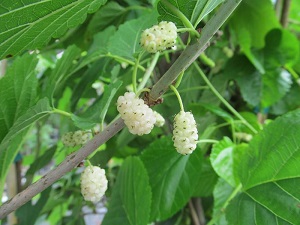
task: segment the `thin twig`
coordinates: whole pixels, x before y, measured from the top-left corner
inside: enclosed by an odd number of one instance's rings
[[[71,154],[59,165],[33,184],[2,205],[0,208],[0,219],[2,219],[9,214],[33,198],[37,194],[41,192],[74,168],[89,155],[96,149],[101,145],[107,141],[112,137],[124,127],[124,123],[122,119],[118,119],[107,127],[102,132],[97,135],[78,151]]]
[[[1,70],[0,71],[0,78],[4,76],[6,72],[7,66],[7,59],[3,59],[2,61],[1,59],[0,66]]]
[[[282,26],[285,28],[286,26],[287,28],[288,23],[288,19],[289,15],[290,7],[291,0],[284,0],[282,8],[281,17],[280,21]]]
[[[275,4],[275,9],[276,15],[278,19],[279,21],[281,17],[282,3],[283,0],[277,0]]]
[[[206,223],[206,221],[204,211],[202,206],[202,202],[200,197],[196,198],[193,199],[193,200],[195,207],[200,223],[200,225],[205,225]]]
[[[199,221],[198,216],[193,204],[192,199],[190,199],[188,203],[192,218],[193,222],[194,225],[201,225]]]

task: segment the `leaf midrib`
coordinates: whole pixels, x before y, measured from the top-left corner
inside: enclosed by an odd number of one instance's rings
[[[59,19],[69,12],[73,7],[74,5],[79,4],[85,0],[81,0],[72,3],[60,8],[43,17],[42,17],[35,21],[31,23],[28,23],[28,26],[24,29],[20,30],[20,31],[13,35],[1,44],[2,45],[6,44],[8,42],[12,40],[10,39],[15,39],[15,40],[11,45],[15,44],[22,36],[22,33],[20,36],[19,34],[27,31],[31,28],[36,24],[41,22],[49,17],[58,13],[61,11],[66,9],[65,13],[64,13],[57,18],[46,27],[45,26],[44,30],[46,29]],[[21,51],[27,47],[28,45],[32,44],[32,42],[38,38],[40,34],[43,34],[43,32],[39,32],[41,33],[37,36],[30,42],[19,51]],[[14,27],[14,29],[7,30],[6,32],[8,32],[20,27]],[[88,6],[84,7],[79,11],[83,10]],[[18,38],[14,38],[17,36],[19,36]],[[72,18],[74,16],[73,14]],[[60,28],[62,26],[61,24]],[[7,52],[3,53],[6,54],[6,53]],[[71,9],[68,9],[69,8]]]
[[[51,0],[44,0],[46,1],[31,3],[33,4],[23,5],[23,7],[22,7],[8,11],[9,12],[0,15],[0,18],[6,16],[8,14],[22,10],[26,8],[27,8],[41,4],[43,4],[47,2],[51,2]]]

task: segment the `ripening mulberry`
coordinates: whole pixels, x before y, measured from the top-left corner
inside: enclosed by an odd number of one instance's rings
[[[173,47],[176,43],[177,35],[177,29],[176,25],[172,22],[163,21],[159,23],[159,24],[145,30],[143,32],[141,35],[140,43],[143,48],[147,51],[151,53],[156,53],[156,52],[165,50],[165,49]]]
[[[93,166],[87,166],[81,175],[81,192],[83,196],[86,201],[90,201],[95,203],[100,201],[104,194],[107,189],[108,181],[105,175],[105,170],[100,168],[101,167]]]
[[[145,104],[143,100],[137,97],[136,96],[133,92],[127,92],[123,95],[125,96],[120,96],[117,101],[117,109],[120,113],[121,117],[131,133],[134,134],[141,135],[150,133],[153,128],[156,121],[156,118],[153,111],[149,106]]]
[[[198,134],[197,127],[193,114],[190,112],[188,112],[181,111],[175,116],[174,120],[174,124],[173,137],[174,145],[178,153],[186,155],[186,154],[190,154],[196,149],[198,138]]]
[[[63,144],[67,147],[75,147],[77,145],[81,145],[87,142],[90,137],[89,133],[85,131],[77,130],[79,131],[65,133],[62,137],[61,139]]]
[[[165,124],[165,120],[161,114],[155,111],[154,110],[154,114],[156,118],[156,121],[155,126],[160,127],[161,127]]]

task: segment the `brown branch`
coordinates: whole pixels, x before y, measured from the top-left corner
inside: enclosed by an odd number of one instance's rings
[[[278,19],[279,21],[281,17],[282,3],[283,0],[277,0],[275,4],[275,9],[276,15]]]
[[[4,76],[6,72],[7,66],[7,59],[4,59],[0,61],[0,69],[1,67],[0,74],[0,78]]]
[[[205,225],[206,223],[205,214],[202,206],[202,202],[200,197],[196,198],[193,199],[193,200],[197,214],[199,219],[200,225]]]
[[[196,211],[194,206],[193,203],[192,199],[190,199],[188,203],[192,218],[193,222],[194,225],[201,225]]]
[[[101,145],[107,141],[117,133],[124,127],[124,123],[122,119],[118,119],[107,127],[106,127],[104,131],[98,134],[84,146],[80,150],[69,155],[63,162],[40,179],[36,182],[18,194],[10,200],[4,203],[0,208],[0,219],[2,219],[9,214],[27,202],[31,199],[37,194],[41,192],[74,168],[83,160]]]
[[[284,0],[282,8],[280,23],[281,23],[282,27],[285,27],[283,28],[287,27],[288,23],[288,20],[290,8],[291,0]]]

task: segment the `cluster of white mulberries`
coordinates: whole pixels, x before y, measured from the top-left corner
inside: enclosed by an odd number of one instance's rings
[[[173,47],[175,45],[177,37],[177,29],[176,25],[172,22],[163,21],[158,24],[159,25],[154,25],[154,26],[143,31],[140,41],[141,46],[147,51],[151,53],[156,53],[156,52],[165,50],[165,49]]]
[[[78,130],[79,131],[65,133],[62,137],[62,139],[61,139],[63,143],[66,147],[75,147],[77,145],[81,145],[87,142],[87,141],[90,137],[89,133],[84,131]]]
[[[95,203],[100,201],[104,194],[107,189],[108,181],[105,175],[105,170],[100,168],[101,167],[93,166],[87,166],[81,175],[81,192],[83,196],[86,201],[90,201]]]
[[[196,122],[192,113],[188,112],[181,111],[175,116],[174,120],[174,124],[173,137],[174,145],[178,153],[186,155],[186,154],[190,154],[196,149],[198,138],[198,134]]]
[[[133,92],[126,92],[123,96],[119,96],[118,100],[117,101],[117,109],[120,113],[121,117],[131,133],[134,134],[141,135],[150,133],[153,128],[155,123],[156,123],[156,118],[153,111],[149,106],[145,104],[143,100],[137,97],[136,96]]]

